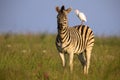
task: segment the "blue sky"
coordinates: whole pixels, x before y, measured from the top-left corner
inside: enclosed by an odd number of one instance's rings
[[[80,24],[80,20],[78,19],[74,13],[75,8],[76,9],[78,9],[83,12],[84,12],[87,17],[87,21],[85,24],[89,25],[93,30],[96,35],[120,35],[120,0],[0,0],[0,33],[14,32],[15,33],[25,33],[29,32],[34,33],[40,33],[44,32],[53,33],[57,33],[57,22],[56,18],[57,12],[55,11],[55,7],[65,5],[66,8],[72,7],[73,9],[69,15],[68,16],[69,21],[69,25],[72,26]]]

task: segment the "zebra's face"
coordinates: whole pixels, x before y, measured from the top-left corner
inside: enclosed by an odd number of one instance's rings
[[[71,10],[71,8],[65,9],[65,7],[63,5],[60,10],[59,7],[56,7],[56,10],[58,13],[57,17],[58,29],[61,29],[59,30],[66,28],[64,27],[68,27],[68,22],[67,15]]]

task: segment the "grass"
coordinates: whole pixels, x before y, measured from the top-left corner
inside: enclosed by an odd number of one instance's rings
[[[55,46],[55,35],[49,35],[45,34],[39,35],[30,35],[32,34],[26,35],[11,35],[5,34],[7,35],[0,35],[0,80],[120,80],[120,76],[119,78],[120,72],[120,38],[118,37],[96,37],[95,41],[95,45],[92,54],[91,59],[91,63],[88,76],[83,74],[82,66],[79,61],[76,55],[75,54],[74,61],[74,69],[73,74],[70,74],[69,66],[68,63],[68,59],[67,60],[67,64],[65,69],[63,69],[61,62],[61,60],[58,54],[57,50]],[[67,59],[68,57],[68,56],[66,57]]]

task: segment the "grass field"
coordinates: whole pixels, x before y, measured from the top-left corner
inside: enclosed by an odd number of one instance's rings
[[[88,76],[83,74],[82,66],[79,61],[76,55],[74,57],[74,69],[73,74],[70,74],[69,66],[68,61],[68,56],[66,57],[67,59],[67,64],[65,69],[63,69],[61,62],[61,60],[58,54],[57,50],[55,46],[55,35],[49,35],[45,34],[41,35],[30,35],[32,34],[26,35],[11,35],[8,34],[4,35],[0,35],[0,80],[120,80],[120,38],[118,37],[96,37],[95,41],[95,45],[92,54],[91,59],[91,63]]]

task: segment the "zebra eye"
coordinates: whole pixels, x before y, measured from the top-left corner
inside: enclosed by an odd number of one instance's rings
[[[57,18],[59,18],[59,15],[57,15]]]

